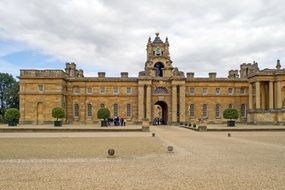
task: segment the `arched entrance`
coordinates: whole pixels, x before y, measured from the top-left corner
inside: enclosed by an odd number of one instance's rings
[[[154,119],[153,124],[156,125],[167,125],[168,121],[168,109],[167,104],[163,101],[157,101],[154,105]]]

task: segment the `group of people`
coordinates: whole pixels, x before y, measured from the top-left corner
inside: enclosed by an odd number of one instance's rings
[[[125,118],[115,117],[113,118],[109,118],[108,121],[108,125],[111,126],[125,126],[126,124],[125,120],[123,119]]]

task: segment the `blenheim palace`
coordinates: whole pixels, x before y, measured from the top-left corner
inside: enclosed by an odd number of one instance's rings
[[[226,108],[236,108],[240,114],[238,122],[258,124],[280,124],[285,123],[285,109],[284,105],[285,91],[285,70],[281,69],[280,61],[277,60],[276,69],[266,69],[260,70],[257,62],[240,64],[240,70],[230,70],[227,78],[217,78],[215,72],[211,72],[208,77],[202,78],[195,77],[193,72],[185,73],[173,65],[169,52],[169,43],[167,38],[162,42],[157,32],[154,40],[148,39],[146,50],[147,57],[143,71],[139,72],[138,77],[129,77],[127,72],[121,72],[121,77],[107,77],[104,72],[99,72],[97,77],[84,77],[83,71],[76,68],[76,64],[67,62],[65,70],[20,70],[20,111],[21,115],[20,122],[24,124],[45,124],[54,122],[51,112],[54,107],[62,107],[66,113],[65,122],[73,124],[89,124],[98,123],[97,111],[101,106],[109,109],[112,117],[123,117],[128,124],[139,124],[147,118],[150,122],[158,121],[162,124],[175,124],[187,122],[195,122],[199,119],[205,119],[207,123],[225,123],[222,114]]]

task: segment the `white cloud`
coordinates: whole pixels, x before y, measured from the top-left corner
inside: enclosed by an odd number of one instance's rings
[[[122,71],[128,71],[131,76],[136,76],[140,70],[143,70],[146,57],[145,50],[148,37],[159,30],[162,37],[169,36],[171,57],[175,66],[186,72],[193,71],[198,75],[204,75],[210,72],[217,71],[219,76],[226,76],[228,69],[238,69],[241,63],[255,60],[260,63],[260,67],[275,67],[275,59],[285,60],[284,46],[285,42],[285,13],[283,9],[285,2],[280,0],[265,1],[261,0],[243,0],[237,1],[217,0],[213,1],[181,0],[156,0],[152,1],[112,0],[59,0],[55,1],[43,0],[1,0],[0,5],[0,39],[10,39],[24,43],[31,48],[38,49],[65,62],[74,61],[90,75],[99,71],[106,71],[108,75],[118,75]]]

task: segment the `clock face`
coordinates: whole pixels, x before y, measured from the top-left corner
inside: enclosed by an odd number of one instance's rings
[[[161,51],[160,48],[156,48],[155,53],[157,55],[161,55]]]

